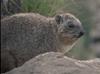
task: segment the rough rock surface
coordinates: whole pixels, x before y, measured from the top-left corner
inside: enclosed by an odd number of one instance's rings
[[[32,59],[28,61],[23,65],[20,67],[14,69],[8,72],[4,73],[5,74],[100,74],[100,59],[96,59],[85,61],[81,61],[69,58],[65,56],[61,56],[63,55],[61,53],[49,52],[50,53],[45,53],[35,57],[35,58]]]

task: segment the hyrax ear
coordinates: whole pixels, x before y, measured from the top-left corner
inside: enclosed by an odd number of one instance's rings
[[[63,19],[61,15],[57,15],[56,14],[55,19],[57,23],[58,24],[62,23]]]

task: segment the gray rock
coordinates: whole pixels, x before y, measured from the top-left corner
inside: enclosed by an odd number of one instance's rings
[[[14,69],[6,73],[3,74],[100,74],[100,59],[97,59],[85,61],[81,61],[73,59],[70,58],[62,55],[61,53],[49,52],[50,53],[45,53],[38,56],[37,56],[29,61],[25,63],[25,64],[20,67]]]

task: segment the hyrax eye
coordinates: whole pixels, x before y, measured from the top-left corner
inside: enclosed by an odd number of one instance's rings
[[[68,23],[68,27],[70,28],[74,28],[75,27],[73,23],[69,22]]]

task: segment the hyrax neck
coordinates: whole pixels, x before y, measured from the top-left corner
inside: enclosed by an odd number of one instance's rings
[[[57,51],[62,53],[65,54],[66,53],[73,48],[73,47],[76,43],[75,41],[73,44],[67,45],[61,44],[61,49]]]
[[[69,45],[65,46],[67,45],[62,45],[62,49],[63,51],[61,52],[65,53],[69,51],[70,49],[71,51],[72,45]]]

